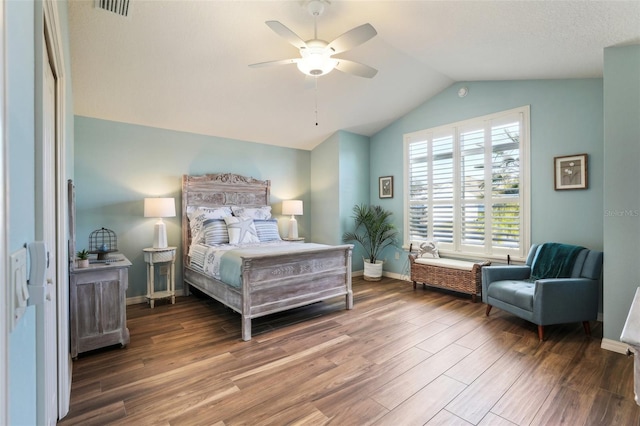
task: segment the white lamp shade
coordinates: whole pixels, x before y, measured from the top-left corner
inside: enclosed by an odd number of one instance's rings
[[[175,217],[176,215],[175,202],[174,198],[144,198],[144,217],[155,217],[159,218],[166,217]]]
[[[144,198],[144,217],[154,217],[158,218],[158,222],[154,226],[154,235],[153,248],[165,248],[168,246],[167,242],[166,227],[162,220],[163,217],[176,217],[175,202],[174,198]]]
[[[302,200],[284,200],[282,207],[282,213],[285,215],[303,215],[303,204]]]

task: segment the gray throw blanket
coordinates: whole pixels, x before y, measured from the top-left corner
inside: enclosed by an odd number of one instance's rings
[[[580,251],[585,247],[556,243],[544,243],[540,248],[537,256],[532,267],[530,281],[547,278],[563,278],[570,277],[574,266],[575,260]]]

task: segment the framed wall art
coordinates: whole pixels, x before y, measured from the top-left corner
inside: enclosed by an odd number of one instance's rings
[[[587,166],[588,154],[580,154],[576,155],[554,157],[554,190],[588,189],[588,173]]]
[[[379,198],[393,198],[393,176],[385,176],[379,178]]]

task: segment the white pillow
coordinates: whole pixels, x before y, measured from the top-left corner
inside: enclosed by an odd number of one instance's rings
[[[234,216],[238,217],[256,219],[266,220],[271,218],[271,206],[264,206],[255,208],[235,206],[231,206],[232,211]]]
[[[252,219],[241,218],[229,216],[224,218],[227,228],[229,236],[229,242],[232,244],[236,244],[260,242],[259,238],[258,238],[256,229]]]
[[[433,241],[427,241],[420,244],[417,257],[432,258],[439,258],[439,254],[437,246],[437,242]]]
[[[204,223],[205,221],[213,219],[222,219],[227,216],[231,216],[232,212],[230,207],[226,206],[226,207],[213,208],[207,207],[198,207],[192,212],[188,214],[192,243],[201,243],[205,242],[205,235],[203,231]]]

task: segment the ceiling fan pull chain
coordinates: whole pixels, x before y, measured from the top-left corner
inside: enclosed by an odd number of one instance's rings
[[[315,125],[318,126],[318,79],[319,78],[315,77],[315,115],[316,121]]]

